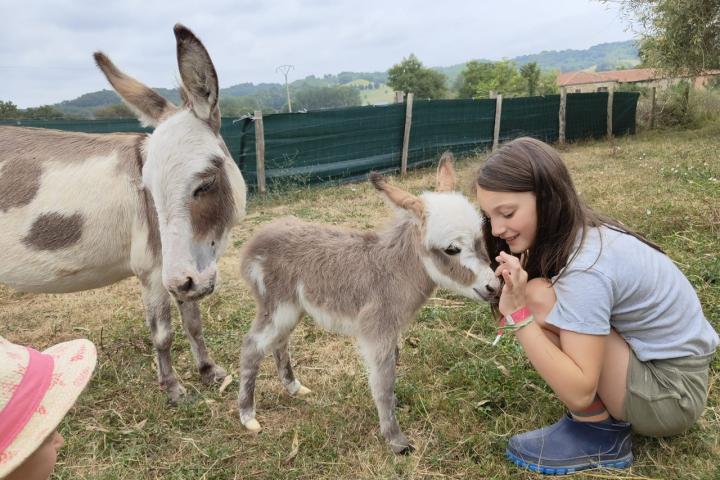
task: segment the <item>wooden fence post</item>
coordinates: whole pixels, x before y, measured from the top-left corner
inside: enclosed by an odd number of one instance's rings
[[[264,129],[262,111],[254,111],[255,132],[256,154],[256,171],[258,192],[264,195],[266,191],[265,164],[265,150]]]
[[[407,93],[406,102],[405,122],[401,160],[401,175],[405,175],[407,172],[407,164],[409,144],[411,125],[412,121],[413,93]]]
[[[566,140],[565,124],[566,116],[566,87],[560,87],[560,95],[559,118],[559,138],[558,140],[560,144],[564,144]]]
[[[651,100],[650,123],[650,129],[654,129],[655,125],[656,109],[656,86],[653,86],[651,90]]]
[[[612,138],[613,134],[613,111],[614,89],[614,84],[610,84],[608,91],[607,116],[607,134],[608,138]]]
[[[498,94],[496,98],[496,108],[494,124],[494,128],[493,143],[492,150],[494,150],[498,147],[499,143],[499,138],[501,121],[502,103],[502,94]]]

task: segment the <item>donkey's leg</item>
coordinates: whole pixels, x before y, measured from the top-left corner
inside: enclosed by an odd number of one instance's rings
[[[288,346],[289,342],[289,335],[273,352],[279,377],[288,392],[292,396],[304,396],[312,392],[310,389],[302,385],[296,378],[293,371],[291,363],[291,359]]]
[[[239,395],[238,399],[240,419],[242,424],[249,430],[257,432],[262,428],[255,418],[256,415],[254,394],[256,379],[260,364],[264,356],[264,352],[256,338],[255,325],[263,321],[267,314],[259,312],[250,331],[246,334],[242,343],[240,365]]]
[[[143,300],[145,308],[146,322],[151,332],[151,338],[156,351],[156,359],[159,383],[166,390],[170,403],[175,404],[185,393],[185,389],[177,380],[172,369],[170,350],[174,335],[171,322],[171,299],[169,294],[162,285],[158,275],[154,282],[152,278],[141,279]]]
[[[241,423],[249,430],[258,431],[262,428],[255,418],[255,411],[254,394],[256,378],[260,364],[266,352],[275,351],[279,345],[286,343],[300,316],[300,309],[292,305],[284,304],[274,309],[272,315],[268,311],[268,307],[258,303],[258,312],[249,332],[244,337],[241,353],[240,370],[239,410]]]
[[[201,376],[201,381],[206,385],[223,380],[227,376],[227,372],[221,367],[215,364],[209,354],[203,337],[200,310],[197,302],[181,302],[177,302],[179,308],[183,326],[186,335],[188,339],[195,362]]]
[[[396,418],[394,409],[395,401],[394,389],[395,385],[396,339],[390,338],[369,338],[365,337],[359,339],[359,348],[368,368],[370,388],[378,411],[381,431],[393,452],[397,454],[408,454],[414,449],[410,444],[407,438],[401,430]]]

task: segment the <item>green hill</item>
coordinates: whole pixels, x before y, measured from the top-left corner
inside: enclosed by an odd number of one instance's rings
[[[536,54],[519,56],[511,59],[519,66],[536,61],[542,70],[558,70],[562,72],[587,69],[604,70],[634,67],[640,63],[636,41],[628,41],[599,44],[584,50],[543,51]],[[394,97],[391,89],[386,84],[388,71],[384,72],[342,72],[338,74],[326,74],[321,77],[313,75],[293,81],[290,85],[291,91],[296,92],[309,88],[349,85],[359,89],[364,104],[390,103]],[[240,83],[220,90],[220,99],[233,98],[269,111],[280,111],[286,103],[285,86],[279,83]],[[51,106],[66,114],[92,118],[95,110],[119,103],[120,99],[113,91],[104,90],[85,94],[73,100],[65,101]],[[465,63],[442,67],[432,67],[448,77],[448,86],[452,88],[457,78],[465,67]],[[155,88],[157,92],[174,103],[179,103],[180,97],[177,89]],[[491,60],[479,60],[484,63]]]

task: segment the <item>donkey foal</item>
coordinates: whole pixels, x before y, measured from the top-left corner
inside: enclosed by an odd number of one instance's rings
[[[273,352],[279,376],[290,395],[303,395],[311,392],[294,377],[288,347],[289,337],[304,312],[308,313],[320,325],[328,330],[355,337],[369,372],[369,383],[379,416],[381,431],[394,453],[406,453],[413,449],[400,428],[394,414],[396,349],[399,336],[419,309],[438,285],[473,299],[488,299],[499,286],[482,244],[481,217],[464,195],[452,192],[455,180],[451,154],[446,153],[440,161],[436,193],[423,193],[419,198],[387,183],[380,174],[372,173],[370,178],[374,186],[397,211],[396,219],[387,230],[380,232],[363,232],[307,223],[291,218],[279,220],[262,229],[245,246],[242,264],[242,274],[257,301],[257,315],[242,345],[240,375],[239,408],[241,422],[250,430],[259,431],[261,427],[255,418],[254,391],[258,368],[265,353]]]

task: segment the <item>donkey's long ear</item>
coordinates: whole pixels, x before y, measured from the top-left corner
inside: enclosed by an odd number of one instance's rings
[[[422,221],[424,214],[424,210],[423,203],[421,199],[395,186],[388,184],[382,175],[376,172],[371,172],[369,178],[376,190],[382,192],[389,203],[397,207],[414,215],[418,220]]]
[[[96,63],[113,87],[123,100],[145,126],[156,126],[165,117],[177,110],[175,106],[150,88],[119,70],[103,52],[95,52],[94,56]]]
[[[450,151],[446,151],[442,155],[440,159],[437,171],[436,188],[436,192],[450,192],[455,190],[456,178],[454,167],[454,156]]]
[[[219,131],[220,121],[220,113],[218,105],[218,97],[219,93],[218,80],[215,68],[209,55],[203,44],[189,29],[178,23],[174,28],[177,44],[177,57],[180,74],[186,92],[184,99],[197,117],[209,124],[214,131]]]

